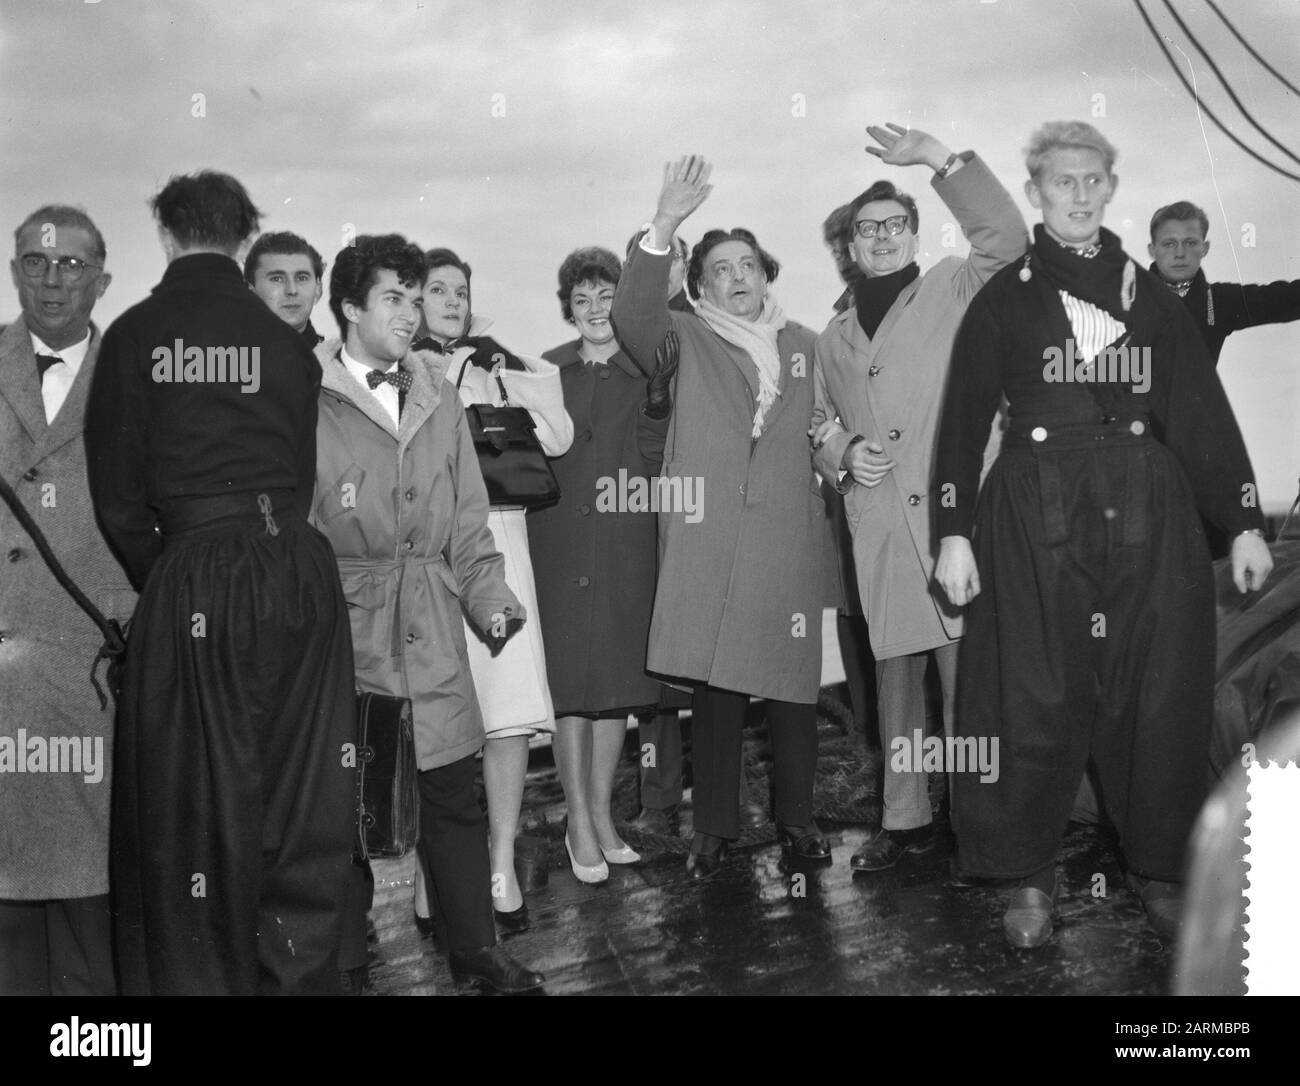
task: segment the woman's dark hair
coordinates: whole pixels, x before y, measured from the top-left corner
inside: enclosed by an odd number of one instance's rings
[[[890,181],[882,180],[876,182],[854,199],[850,207],[849,224],[849,238],[850,244],[856,236],[856,224],[858,213],[868,203],[885,200],[891,200],[900,204],[906,210],[911,228],[914,234],[919,233],[919,216],[916,203],[913,197],[898,190]]]
[[[573,323],[573,318],[570,299],[573,289],[585,282],[605,282],[617,287],[621,273],[621,265],[616,255],[605,248],[592,246],[577,249],[567,256],[560,267],[558,275],[559,287],[557,295],[561,303],[562,316],[566,322]]]
[[[422,286],[427,274],[426,259],[419,247],[397,234],[384,235],[360,235],[337,255],[331,272],[329,306],[345,339],[349,325],[343,311],[343,302],[351,302],[364,310],[367,297],[378,278],[378,271],[393,270],[402,286]]]
[[[206,170],[190,175],[174,175],[149,204],[159,224],[171,234],[182,247],[209,247],[233,254],[247,238],[258,230],[261,214],[240,182],[231,176],[217,171]]]
[[[737,241],[747,244],[759,259],[767,282],[771,283],[776,279],[780,268],[779,262],[762,248],[752,232],[744,228],[734,228],[729,231],[718,229],[707,231],[692,251],[687,273],[687,281],[692,297],[701,298],[704,273],[704,263],[710,251],[718,245],[730,241]]]

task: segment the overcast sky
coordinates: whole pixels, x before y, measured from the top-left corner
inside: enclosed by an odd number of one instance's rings
[[[697,150],[716,162],[713,197],[682,229],[690,241],[711,226],[749,225],[784,265],[775,289],[788,315],[820,331],[840,288],[819,236],[823,217],[879,176],[888,177],[920,198],[923,267],[952,251],[941,244],[948,214],[929,188],[929,169],[884,167],[864,153],[865,125],[896,121],[929,130],[957,150],[976,148],[1008,185],[1031,223],[1021,150],[1034,126],[1048,119],[1091,119],[1119,149],[1120,185],[1107,223],[1145,263],[1148,217],[1157,206],[1186,197],[1211,215],[1210,279],[1300,279],[1300,186],[1251,160],[1198,113],[1128,0],[972,0],[792,2],[665,2],[639,6],[564,2],[449,4],[426,0],[314,2],[7,0],[0,11],[1,199],[12,224],[46,201],[84,205],[105,232],[114,281],[95,314],[102,325],[156,284],[164,264],[145,202],[171,174],[211,166],[238,175],[265,213],[264,228],[301,232],[330,260],[347,231],[405,233],[425,247],[449,244],[474,266],[474,309],[495,319],[498,338],[518,350],[537,353],[573,337],[554,299],[556,269],[571,248],[598,243],[621,252],[628,235],[653,212],[664,159]],[[1300,324],[1240,333],[1229,340],[1220,370],[1244,428],[1268,508],[1290,504],[1300,472]],[[1261,123],[1300,154],[1300,103],[1248,56],[1201,0],[1175,0],[1178,9]],[[1300,4],[1295,0],[1221,4],[1250,43],[1294,83],[1300,83]],[[1207,101],[1247,142],[1300,172],[1241,119],[1210,71],[1157,0],[1143,0],[1153,19],[1187,57]],[[12,320],[18,301],[6,276],[0,321]],[[334,331],[324,302],[314,316],[322,331]]]

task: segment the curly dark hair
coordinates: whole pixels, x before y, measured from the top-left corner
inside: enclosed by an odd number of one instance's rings
[[[149,203],[159,224],[171,234],[182,247],[211,247],[233,255],[247,237],[257,232],[262,214],[252,201],[243,185],[230,175],[208,169],[194,174],[173,176]]]
[[[244,277],[248,284],[253,285],[260,258],[264,255],[299,255],[308,256],[317,279],[323,278],[325,264],[319,253],[305,239],[291,232],[268,232],[259,236],[250,249],[246,258],[244,268]]]
[[[886,180],[881,180],[876,182],[857,196],[851,203],[848,226],[850,244],[856,235],[856,225],[857,217],[862,207],[871,202],[886,200],[891,200],[898,203],[906,210],[911,228],[914,234],[919,233],[919,215],[916,203],[912,196],[897,189],[894,184]]]
[[[428,267],[423,251],[399,234],[383,235],[360,235],[337,255],[331,272],[329,306],[339,326],[341,335],[347,338],[348,322],[343,312],[343,302],[350,302],[365,309],[367,296],[377,280],[379,270],[390,270],[396,273],[399,282],[404,286],[423,286]]]
[[[586,282],[600,283],[604,282],[617,287],[622,270],[620,262],[614,253],[602,247],[591,246],[576,249],[565,258],[558,272],[559,289],[556,294],[560,301],[563,319],[567,322],[574,323],[570,300],[573,289]]]
[[[775,281],[780,269],[780,263],[761,247],[753,233],[745,228],[734,228],[729,231],[718,229],[709,230],[693,248],[687,272],[687,281],[692,297],[701,298],[704,273],[704,262],[711,250],[720,244],[730,241],[737,241],[747,244],[760,260],[767,283]]]

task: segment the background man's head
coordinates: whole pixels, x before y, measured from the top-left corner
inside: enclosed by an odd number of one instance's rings
[[[219,252],[234,258],[245,243],[257,232],[261,214],[240,182],[228,174],[206,170],[194,174],[173,176],[150,203],[159,226],[160,238],[169,261],[191,252]]]
[[[852,203],[837,208],[828,215],[822,226],[824,243],[830,252],[835,263],[838,274],[845,285],[849,285],[858,277],[859,271],[854,257],[852,245],[853,234],[852,215]]]
[[[671,245],[671,259],[668,282],[667,295],[670,300],[675,297],[682,291],[690,252],[689,245],[679,236],[674,234]],[[630,259],[633,250],[640,242],[645,232],[638,230],[628,241],[625,251],[625,260]]]
[[[876,182],[852,201],[850,206],[851,250],[856,267],[867,277],[888,275],[906,267],[915,260],[918,247],[919,215],[915,201],[910,195],[900,191],[889,181],[881,180]]]
[[[1180,201],[1161,208],[1153,215],[1150,226],[1151,241],[1147,250],[1157,266],[1158,273],[1167,281],[1176,282],[1190,280],[1197,274],[1202,261],[1209,251],[1208,230],[1208,218],[1202,209],[1187,201]]]
[[[322,296],[324,263],[319,253],[304,239],[290,232],[274,232],[261,234],[251,247],[245,261],[244,276],[249,285],[276,315],[300,332],[306,327],[314,307]]]
[[[702,299],[734,316],[749,320],[756,320],[761,313],[769,284],[776,279],[781,265],[763,249],[752,232],[741,227],[728,231],[717,229],[708,231],[694,248],[688,270],[687,282],[694,297]]]
[[[83,340],[88,332],[91,311],[111,282],[111,275],[104,271],[107,250],[101,233],[84,210],[64,205],[47,205],[30,214],[14,231],[15,249],[10,268],[24,318],[29,329],[52,350],[60,350]]]
[[[375,236],[362,235],[337,255],[331,272],[329,306],[337,321],[349,356],[361,363],[385,370],[405,355],[419,326],[421,293],[427,272],[425,257],[418,247],[397,234]]]
[[[621,264],[614,253],[601,247],[591,246],[575,250],[566,257],[558,272],[559,287],[557,291],[564,320],[575,325],[584,341],[594,345],[606,345],[614,339],[614,330],[609,318],[615,289],[621,274]]]
[[[1047,122],[1034,132],[1025,151],[1029,179],[1025,184],[1025,192],[1032,206],[1042,211],[1044,229],[1057,241],[1070,246],[1085,246],[1098,241],[1105,208],[1113,196],[1119,180],[1113,172],[1117,151],[1096,128],[1084,122]]]

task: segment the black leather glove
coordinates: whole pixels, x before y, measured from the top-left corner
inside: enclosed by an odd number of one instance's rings
[[[465,337],[458,341],[456,347],[467,346],[474,348],[469,360],[472,364],[489,371],[501,362],[506,369],[525,370],[525,366],[520,359],[489,336]]]
[[[644,410],[647,417],[654,419],[664,419],[672,412],[671,381],[678,368],[680,350],[678,338],[675,331],[670,327],[663,342],[655,353],[656,369],[647,382],[647,398]]]

